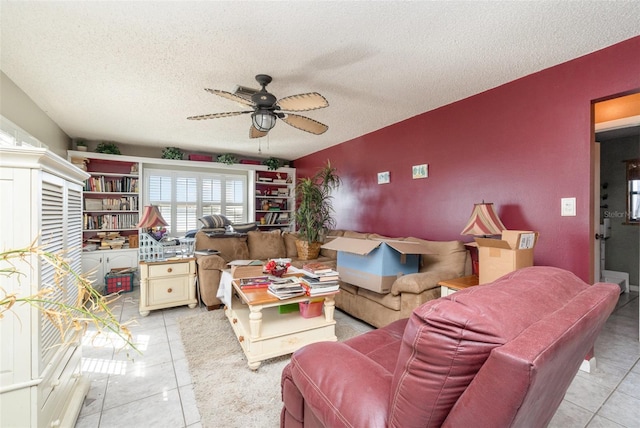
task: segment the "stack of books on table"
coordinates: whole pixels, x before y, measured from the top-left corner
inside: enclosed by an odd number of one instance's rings
[[[300,280],[296,277],[288,277],[284,278],[273,278],[270,284],[267,288],[268,293],[282,300],[305,295],[306,293]]]
[[[302,285],[305,289],[308,296],[313,297],[334,293],[339,290],[339,273],[327,266],[320,263],[310,263],[303,266],[303,275],[301,278]]]

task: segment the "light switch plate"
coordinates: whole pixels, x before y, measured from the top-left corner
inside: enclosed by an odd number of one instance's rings
[[[577,198],[574,197],[570,198],[561,198],[561,216],[576,216],[576,199]]]

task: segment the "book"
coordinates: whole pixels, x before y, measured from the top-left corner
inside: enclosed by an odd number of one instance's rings
[[[322,282],[337,281],[339,280],[339,276],[337,272],[333,273],[323,274],[319,275],[315,274],[310,274],[306,271],[302,277],[310,282]]]
[[[262,261],[258,260],[233,260],[228,263],[229,266],[258,266],[262,265]]]
[[[267,289],[268,293],[269,293],[282,300],[294,297],[301,296],[306,294],[305,290],[302,285],[301,281],[296,278],[286,278],[287,282],[275,284],[274,283],[270,284]]]
[[[303,270],[316,274],[328,273],[333,271],[332,268],[320,262],[310,262],[312,263],[307,263],[303,265]]]
[[[242,278],[239,280],[239,284],[242,289],[261,288],[265,288],[269,287],[272,283],[268,276],[262,276],[260,277],[256,277]]]
[[[306,295],[312,297],[335,293],[335,292],[339,291],[339,284],[337,281],[334,283],[324,283],[318,282],[314,283],[305,281],[303,277],[301,284],[305,291]]]

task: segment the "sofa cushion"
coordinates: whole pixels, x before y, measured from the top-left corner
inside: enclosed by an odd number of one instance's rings
[[[248,244],[249,254],[251,259],[265,260],[273,258],[282,258],[286,257],[286,250],[284,241],[280,229],[267,232],[257,231],[252,231],[248,232]]]
[[[195,250],[210,249],[214,249],[220,252],[219,256],[223,258],[227,262],[234,260],[245,260],[249,258],[249,253],[247,245],[247,236],[232,236],[222,235],[209,237],[205,232],[199,231],[201,232],[196,233]]]
[[[232,224],[225,216],[221,215],[208,215],[202,217],[198,219],[202,224],[204,228],[225,228],[225,226]]]
[[[493,349],[510,341],[530,326],[565,306],[588,286],[570,272],[555,268],[543,267],[532,267],[515,271],[490,284],[472,287],[449,296],[431,301],[415,309],[409,320],[405,331],[392,386],[393,395],[390,415],[388,422],[389,426],[441,426],[453,406],[483,365]]]
[[[298,254],[297,252],[296,241],[298,236],[296,233],[286,232],[282,234],[285,246],[286,256],[288,258],[293,258],[291,259],[297,258]]]
[[[455,272],[457,276],[463,276],[467,254],[464,244],[460,241],[430,241],[412,237],[409,237],[404,240],[411,242],[417,242],[425,245],[432,254],[424,255],[420,256],[420,264],[419,271],[423,272],[427,270],[432,271],[439,270],[443,270]]]

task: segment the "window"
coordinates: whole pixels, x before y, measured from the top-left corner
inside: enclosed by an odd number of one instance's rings
[[[640,223],[640,159],[634,160],[626,160],[626,172],[628,187],[627,209],[628,221],[630,223]]]
[[[201,226],[197,219],[205,215],[214,214],[220,214],[225,216],[233,223],[242,223],[247,222],[247,173],[211,173],[180,171],[170,171],[147,168],[145,172],[145,203],[158,206],[162,215],[168,224],[167,229],[168,233],[173,236],[178,236]]]

